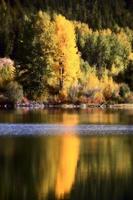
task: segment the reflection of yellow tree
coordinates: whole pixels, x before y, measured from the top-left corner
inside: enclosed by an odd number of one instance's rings
[[[56,182],[55,191],[57,198],[60,198],[69,193],[71,189],[75,179],[75,176],[77,164],[79,153],[79,140],[77,136],[72,133],[68,132],[70,133],[65,133],[60,139],[60,150],[59,161],[58,165]],[[73,115],[65,114],[63,116],[63,123],[66,125],[76,125],[78,120],[77,119],[77,115]]]
[[[58,197],[60,197],[67,193],[69,193],[74,182],[75,176],[75,174],[77,163],[79,151],[79,141],[77,137],[73,135],[68,135],[66,134],[62,136],[61,141],[60,154],[59,161],[59,165],[57,173],[56,186],[55,190],[57,198]]]
[[[74,182],[79,152],[79,141],[78,137],[74,134],[74,132],[69,131],[68,133],[67,128],[65,132],[65,133],[61,135],[45,137],[42,137],[39,142],[40,154],[40,158],[38,162],[39,183],[38,181],[37,183],[38,197],[39,199],[46,198],[47,195],[51,192],[55,190],[55,194],[57,198],[59,198],[63,196],[67,193],[69,193]],[[75,114],[70,114],[64,113],[60,116],[62,117],[63,124],[69,127],[69,125],[72,126],[76,125],[78,121],[77,115]]]

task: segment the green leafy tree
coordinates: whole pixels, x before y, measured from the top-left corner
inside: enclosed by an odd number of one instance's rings
[[[55,92],[54,90],[56,87],[56,78],[55,73],[56,73],[53,69],[54,64],[55,66],[55,62],[57,55],[57,44],[55,32],[55,23],[47,13],[40,11],[39,11],[36,18],[35,27],[35,41],[38,46],[39,46],[41,54],[39,55],[41,60],[42,60],[42,63],[40,67],[43,69],[42,77],[44,81],[43,82],[49,92],[53,90],[53,94]]]
[[[96,66],[97,70],[98,68],[98,73],[102,73],[102,69],[106,68],[110,70],[112,74],[117,74],[122,70],[127,67],[127,66],[129,59],[128,59],[131,52],[131,45],[129,41],[128,42],[128,38],[124,32],[121,32],[117,34],[111,33],[111,31],[103,31],[105,30],[98,32],[97,31],[90,34],[86,42],[85,47],[83,53],[83,58],[88,61],[88,63],[92,66]]]
[[[40,97],[42,93],[45,89],[45,85],[44,82],[46,81],[45,77],[46,73],[46,58],[44,55],[43,49],[42,48],[42,44],[40,36],[40,31],[42,27],[37,24],[39,19],[39,15],[38,15],[27,18],[29,17],[25,17],[24,25],[24,29],[22,33],[20,33],[17,45],[16,46],[16,58],[17,67],[16,65],[17,73],[17,79],[23,86],[25,94],[31,99],[36,99]],[[47,22],[46,18],[44,18],[43,22]],[[49,42],[48,40],[47,43]]]
[[[118,77],[119,81],[119,82],[123,82],[127,83],[132,91],[133,91],[133,61],[130,61],[126,69],[121,73],[120,73]]]
[[[119,95],[123,98],[127,98],[128,97],[130,93],[130,89],[128,85],[126,84],[121,84],[119,90]]]

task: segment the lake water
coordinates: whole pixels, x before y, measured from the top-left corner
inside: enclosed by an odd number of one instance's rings
[[[0,111],[0,200],[90,200],[133,200],[133,114],[133,110],[110,110],[94,109],[71,111],[73,110],[38,110],[34,111],[26,109],[14,111]]]

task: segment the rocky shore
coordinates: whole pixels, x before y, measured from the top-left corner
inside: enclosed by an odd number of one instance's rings
[[[15,107],[16,109],[21,108],[38,109],[50,108],[54,108],[71,109],[79,109],[96,108],[104,108],[121,109],[133,109],[133,104],[111,104],[113,105],[109,104],[66,104],[68,103],[60,104],[56,104],[44,103],[32,102],[27,104],[25,103],[19,103],[15,104]]]

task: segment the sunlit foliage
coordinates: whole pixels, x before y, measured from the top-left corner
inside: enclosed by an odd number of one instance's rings
[[[55,17],[56,32],[57,40],[57,55],[58,53],[56,60],[56,73],[59,74],[59,79],[60,89],[63,91],[69,89],[72,84],[76,84],[80,75],[80,64],[79,55],[78,51],[76,47],[76,41],[73,24],[69,21],[65,19],[66,18],[60,15]]]
[[[90,66],[96,66],[97,69],[99,74],[99,78],[102,74],[102,71],[105,67],[110,70],[115,74],[117,74],[127,66],[128,62],[129,56],[131,53],[131,44],[127,36],[124,32],[121,32],[116,34],[111,32],[111,30],[107,29],[108,30],[89,32],[89,33],[86,38],[85,34],[78,33],[78,37],[81,37],[80,40],[78,38],[79,50],[80,48],[82,54],[82,58],[88,62]]]
[[[7,58],[0,58],[0,86],[5,86],[4,84],[8,83],[9,81],[13,80],[13,79],[15,75],[15,70],[14,63],[11,59]]]
[[[34,57],[30,59],[35,59],[30,72],[29,70],[29,75],[35,70],[36,82],[38,79],[38,91],[34,90],[37,94],[40,90],[40,97],[42,97],[44,92],[46,95],[46,89],[51,95],[58,94],[66,96],[69,88],[72,84],[76,84],[80,75],[80,64],[79,55],[78,51],[76,47],[76,42],[73,24],[64,17],[60,15],[55,15],[53,20],[46,12],[39,11],[35,19],[34,31],[34,35],[32,45],[36,54],[31,56],[39,56],[38,59]],[[44,86],[41,90],[41,85]],[[37,78],[37,74],[40,76]],[[37,88],[36,85],[33,87]],[[69,33],[68,31],[69,28]]]
[[[99,0],[95,0],[94,4],[88,3],[91,7],[92,16],[87,13],[85,8],[86,0],[82,0],[80,5],[79,1],[75,3],[75,7],[77,14],[72,13],[74,1],[70,3],[70,1],[65,4],[61,1],[56,4],[51,2],[50,5],[47,1],[42,10],[40,2],[29,7],[30,4],[19,2],[18,4],[9,2],[9,5],[3,0],[0,6],[0,53],[1,57],[6,56],[13,58],[15,63],[15,70],[10,71],[11,67],[2,67],[1,70],[0,84],[13,80],[15,73],[15,80],[24,88],[24,95],[29,99],[55,103],[66,102],[72,102],[76,103],[81,102],[93,102],[101,103],[112,100],[115,101],[120,101],[123,99],[119,91],[123,82],[126,82],[132,91],[132,79],[130,75],[132,72],[133,48],[133,32],[127,21],[123,22],[129,26],[125,27],[121,20],[116,23],[111,16],[117,16],[116,9],[112,14],[107,17],[107,12],[102,17],[99,5]],[[127,13],[123,6],[124,4],[124,0],[119,0],[119,3],[114,3],[114,10],[118,6],[119,13],[122,13],[126,20]],[[105,12],[104,6],[110,10],[112,10],[112,1],[109,8],[108,2],[103,5],[103,1],[101,3]],[[61,9],[59,13],[54,11],[59,9],[51,10],[53,6]],[[80,6],[84,8],[84,12],[81,17]],[[129,2],[126,7],[129,9],[128,16],[131,17],[129,6]],[[63,7],[60,7],[60,3],[62,6],[67,5],[67,8]],[[89,21],[94,16],[93,22]],[[90,6],[86,8],[90,11]],[[26,10],[25,4],[28,6]],[[123,24],[121,28],[119,24]],[[106,22],[104,17],[104,16],[106,16]]]

